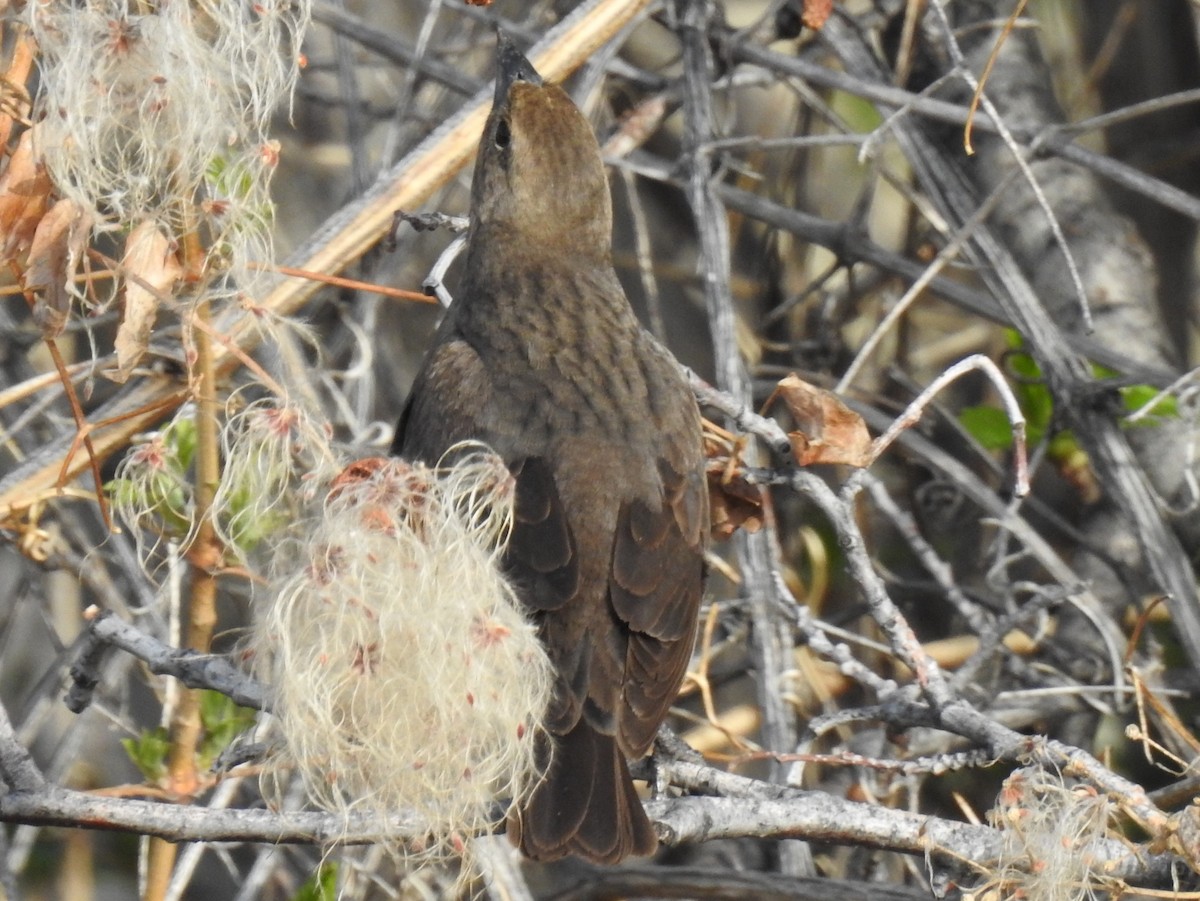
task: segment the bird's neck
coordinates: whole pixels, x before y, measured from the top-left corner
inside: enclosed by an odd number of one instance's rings
[[[548,219],[516,222],[503,220],[492,222],[472,220],[466,254],[467,274],[509,269],[535,269],[549,271],[566,269],[597,268],[612,269],[611,240],[611,226],[600,220],[585,218],[575,221],[559,221]]]
[[[537,249],[508,244],[503,253],[494,252],[496,245],[478,240],[481,236],[473,233],[468,249],[464,278],[455,301],[457,325],[465,332],[507,330],[526,335],[540,334],[559,347],[592,343],[604,332],[623,333],[640,328],[618,280],[607,252],[601,256],[560,252],[550,256]]]

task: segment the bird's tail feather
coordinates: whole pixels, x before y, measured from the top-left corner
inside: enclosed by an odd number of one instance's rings
[[[597,863],[614,864],[629,856],[644,856],[654,853],[658,840],[633,786],[627,764],[613,737],[597,731],[582,717],[570,731],[553,739],[556,744],[546,776],[523,806],[510,812],[507,829],[511,840],[531,860],[549,861],[572,854]]]

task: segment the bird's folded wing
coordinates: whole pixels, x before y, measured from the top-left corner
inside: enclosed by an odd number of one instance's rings
[[[637,499],[623,504],[618,517],[608,598],[618,619],[628,627],[622,700],[618,716],[618,734],[623,750],[635,757],[646,753],[677,692],[690,658],[704,575],[703,527],[705,486],[700,479],[683,475],[664,459],[658,465],[663,485],[663,499],[659,506]]]

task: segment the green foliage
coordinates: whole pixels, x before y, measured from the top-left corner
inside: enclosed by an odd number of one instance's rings
[[[289,517],[287,510],[273,505],[277,497],[264,497],[276,486],[264,480],[255,481],[244,477],[250,474],[244,470],[227,468],[222,477],[232,483],[227,492],[223,494],[226,504],[220,511],[224,535],[243,554],[249,553],[265,538],[273,534],[287,524]]]
[[[992,406],[981,405],[964,408],[960,413],[958,418],[963,427],[987,450],[1006,450],[1011,449],[1013,438],[1011,425],[1004,410]]]
[[[1042,442],[1053,429],[1054,401],[1036,361],[1024,349],[1023,338],[1014,330],[1006,330],[1006,341],[1010,349],[1005,358],[1016,398],[1026,419],[1026,437],[1031,445]],[[1011,425],[1004,410],[990,405],[966,407],[959,415],[960,424],[984,447],[990,450],[1010,450],[1013,442]],[[1151,401],[1159,392],[1154,386],[1135,385],[1118,388],[1124,409],[1132,413]],[[1069,430],[1060,430],[1051,435],[1048,451],[1052,459],[1062,460],[1084,453]],[[1146,417],[1132,425],[1153,425],[1158,418],[1178,416],[1178,407],[1173,396],[1159,401]],[[1092,368],[1098,378],[1115,378],[1117,373],[1097,365]]]
[[[236,736],[253,726],[256,716],[255,711],[240,706],[218,691],[202,690],[199,699],[201,721],[204,735],[197,754],[198,764],[202,769],[209,769],[218,756]],[[122,739],[121,743],[131,760],[149,783],[158,783],[166,776],[166,762],[170,744],[168,730],[160,726],[146,731],[136,738]]]
[[[192,468],[197,449],[197,430],[194,418],[183,414],[160,431],[132,449],[118,471],[118,475],[105,486],[118,513],[128,522],[171,539],[183,540],[192,533],[194,514]],[[212,508],[222,539],[244,554],[288,522],[288,513],[278,502],[292,474],[290,453],[291,431],[276,435],[261,427],[250,440],[236,444],[223,462],[221,503]]]
[[[124,478],[113,479],[104,486],[117,509],[136,509],[148,512],[156,516],[162,531],[172,537],[182,537],[188,533],[190,520],[186,514],[189,500],[188,494],[182,486],[165,474],[155,473],[140,481]]]
[[[1023,351],[1023,339],[1014,331],[1008,330],[1005,335],[1011,351],[1006,358],[1008,368],[1016,383],[1014,388],[1019,404],[1026,419],[1026,435],[1030,443],[1039,443],[1051,428],[1054,412],[1054,403],[1052,395],[1045,383],[1039,367],[1033,357]]]
[[[216,691],[205,690],[200,693],[200,710],[201,720],[204,730],[204,736],[198,751],[198,763],[203,768],[208,769],[224,749],[240,734],[253,726],[256,719],[256,712],[236,704],[228,697]]]
[[[877,106],[873,103],[865,99],[843,91],[833,91],[830,100],[830,104],[847,123],[852,131],[864,134],[869,134],[879,127],[884,120]]]
[[[167,731],[163,726],[144,731],[139,737],[122,739],[121,743],[131,760],[149,783],[158,784],[166,774],[166,760],[169,747],[169,739]]]
[[[194,420],[189,417],[180,417],[165,427],[158,436],[136,450],[120,475],[106,484],[105,488],[118,510],[129,511],[131,519],[140,522],[147,516],[152,517],[163,534],[177,539],[187,535],[191,527],[191,487],[186,475],[194,460],[197,444],[197,432]]]
[[[221,155],[215,155],[210,160],[205,172],[205,180],[215,195],[224,198],[244,199],[252,195],[256,183],[253,175],[244,164]]]
[[[181,471],[186,471],[193,463],[197,447],[198,437],[196,424],[193,417],[184,417],[172,422],[164,431],[164,438],[172,451],[177,465]]]
[[[1122,398],[1123,408],[1130,413],[1136,412],[1153,401],[1160,391],[1152,385],[1133,385],[1119,389]],[[1128,424],[1134,427],[1156,425],[1158,420],[1165,418],[1177,418],[1180,414],[1175,396],[1165,396],[1156,403],[1145,416]]]
[[[292,901],[334,901],[337,897],[336,885],[337,875],[337,865],[332,863],[324,863],[318,869],[314,875],[302,885],[295,895]]]
[[[263,192],[263,179],[257,164],[252,165],[249,157],[231,157],[217,155],[211,158],[205,172],[204,181],[210,197],[214,198],[229,220],[228,225],[234,234],[240,234],[248,229],[254,232],[264,233],[272,226],[274,219],[274,207]]]

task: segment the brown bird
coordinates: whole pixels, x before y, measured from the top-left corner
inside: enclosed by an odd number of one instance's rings
[[[708,511],[698,407],[672,355],[639,326],[611,264],[611,199],[599,149],[589,124],[561,87],[545,83],[524,56],[501,35],[495,100],[477,153],[464,275],[457,296],[434,338],[399,424],[392,452],[433,463],[456,442],[482,440],[501,456],[515,476],[515,521],[504,564],[537,627],[556,671],[556,696],[548,717],[548,772],[523,807],[509,812],[508,834],[527,857],[546,861],[571,854],[608,864],[656,850],[656,836],[631,782],[626,759],[646,755],[680,685],[692,650],[703,583]]]

